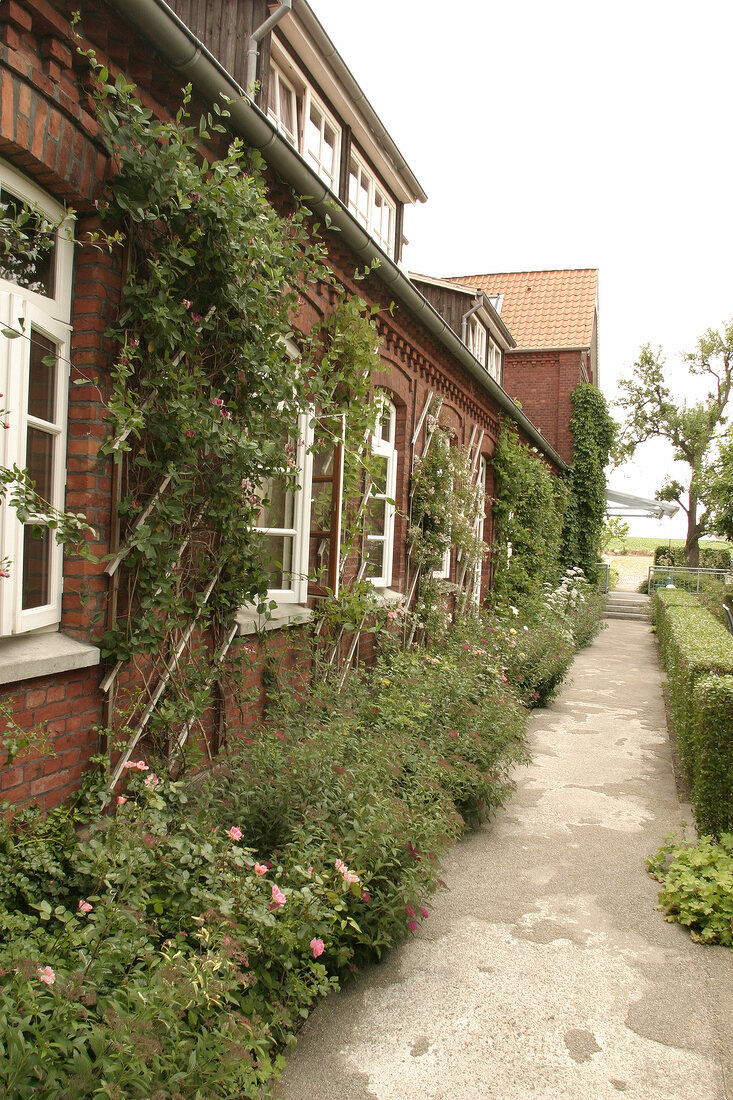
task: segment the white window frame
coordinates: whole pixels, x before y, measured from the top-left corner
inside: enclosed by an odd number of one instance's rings
[[[485,367],[487,362],[486,355],[489,336],[486,326],[473,313],[468,319],[467,344],[469,350],[478,361]]]
[[[490,375],[501,385],[501,349],[493,338],[489,335],[488,344],[487,368]]]
[[[37,428],[54,439],[50,505],[63,511],[65,502],[68,407],[68,383],[70,367],[70,315],[73,254],[73,232],[64,208],[34,184],[0,160],[0,202],[4,191],[34,208],[58,226],[54,250],[52,293],[48,295],[25,288],[7,279],[0,278],[0,320],[3,326],[21,335],[11,339],[0,336],[0,387],[2,407],[8,410],[1,420],[9,426],[0,433],[0,456],[3,466],[25,468],[28,427]],[[0,503],[0,559],[10,560],[10,577],[0,579],[0,637],[57,626],[61,618],[63,581],[63,547],[56,542],[53,529],[49,531],[48,603],[24,611],[22,607],[24,539],[29,537],[6,496]],[[28,413],[29,360],[33,330],[53,341],[57,348],[54,385],[55,401],[52,421],[37,420]]]
[[[353,147],[350,153],[348,173],[347,204],[348,208],[359,222],[390,257],[394,257],[396,216],[396,205],[376,179],[374,172],[369,168]],[[384,234],[382,224],[377,225],[377,208],[389,210],[389,225],[387,235]],[[363,187],[367,192],[367,211],[360,209],[358,201],[359,192]],[[355,182],[352,195],[352,178]],[[352,172],[352,165],[357,169]]]
[[[481,511],[475,522],[473,535],[483,543],[485,540],[486,482],[488,466],[486,457],[482,455],[479,458],[477,477],[477,485],[480,489],[482,506]],[[481,602],[481,586],[483,563],[483,555],[475,564],[474,569],[473,588],[471,596],[472,603],[478,608]]]
[[[268,588],[267,598],[279,604],[305,604],[307,600],[309,553],[313,431],[312,424],[312,412],[298,415],[294,458],[296,484],[287,491],[293,494],[293,526],[288,528],[282,527],[272,527],[268,528],[256,526],[255,530],[264,535],[292,538],[292,568],[289,574],[291,581],[290,587]]]
[[[294,146],[320,178],[334,193],[338,193],[341,151],[342,127],[317,94],[297,67],[283,55],[278,54],[270,63],[276,103],[268,103],[268,115],[289,143]],[[296,130],[292,131],[283,121],[281,105],[283,88],[292,99]],[[318,114],[320,139],[318,151],[314,150],[308,144],[310,115],[314,109]],[[323,159],[324,133],[326,124],[334,131],[333,163],[330,167]]]
[[[367,577],[376,588],[387,588],[391,585],[394,547],[395,506],[393,502],[396,492],[398,452],[395,445],[396,439],[396,410],[394,405],[386,399],[381,404],[381,410],[376,429],[371,438],[372,454],[386,459],[385,490],[382,494],[370,490],[370,500],[382,500],[384,508],[384,535],[372,535],[366,530],[367,558],[369,558],[369,546],[378,543],[383,543],[382,570],[380,575]],[[387,432],[385,437],[385,420],[387,424]]]

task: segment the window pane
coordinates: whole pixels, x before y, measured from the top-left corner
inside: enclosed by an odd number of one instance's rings
[[[385,535],[386,517],[386,502],[382,499],[378,498],[369,500],[367,507],[366,518],[367,531],[370,535],[381,536]]]
[[[280,88],[280,96],[281,118],[283,125],[295,141],[296,131],[296,117],[297,115],[294,91],[281,83]]]
[[[386,456],[373,456],[372,463],[372,481],[371,490],[373,495],[380,494],[386,494],[387,488],[388,460]]]
[[[55,343],[34,329],[31,329],[28,401],[28,415],[54,424],[56,417],[55,411],[56,399],[56,366],[44,364],[43,359],[48,356],[56,354],[57,350]]]
[[[45,501],[51,502],[53,479],[54,437],[48,433],[36,428],[28,426],[27,433],[26,464],[29,475],[35,483],[36,491]]]
[[[333,447],[326,447],[325,449],[321,449],[313,451],[313,477],[324,476],[332,477],[333,472],[333,466],[334,454]]]
[[[50,576],[51,534],[47,527],[43,529],[39,538],[34,537],[32,525],[24,525],[23,548],[22,610],[26,610],[47,605],[50,601]]]
[[[332,499],[332,481],[324,483],[314,483],[312,487],[311,508],[311,518],[310,525],[312,531],[330,531],[331,521]]]
[[[269,574],[269,582],[268,587],[272,589],[283,589],[288,590],[292,588],[292,570],[293,546],[294,540],[292,536],[269,536],[263,536],[263,561]]]
[[[270,478],[265,484],[262,490],[263,498],[267,498],[268,503],[263,502],[256,523],[256,527],[264,529],[277,528],[291,530],[294,525],[294,494],[280,478]]]
[[[367,544],[367,556],[366,577],[372,579],[384,576],[384,558],[385,546],[383,540],[372,540],[370,539]]]
[[[315,583],[319,585],[326,585],[328,580],[328,569],[330,558],[330,539],[327,537],[313,536],[310,540],[309,561],[309,569],[310,573],[315,575]]]
[[[26,221],[17,228],[4,227],[0,235],[0,277],[26,288],[50,297],[54,295],[55,243],[55,228],[41,215],[32,211]],[[0,194],[0,217],[17,220],[19,216],[23,220],[23,211],[29,209],[21,200],[3,188]]]

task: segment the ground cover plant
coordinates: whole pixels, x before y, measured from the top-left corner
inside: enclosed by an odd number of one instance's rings
[[[527,658],[535,632],[544,638],[554,618],[556,639],[573,637],[572,587],[541,602],[541,617],[521,606],[470,616],[427,648],[404,649],[388,637],[375,669],[350,677],[344,690],[317,676],[308,694],[284,690],[271,699],[267,721],[232,738],[220,766],[195,782],[168,777],[161,762],[144,756],[129,762],[125,792],[117,796],[113,812],[99,817],[94,800],[54,811],[44,819],[33,809],[7,816],[0,828],[0,1092],[20,1098],[156,1097],[166,1099],[269,1096],[287,1045],[317,1000],[429,919],[430,896],[440,885],[440,860],[462,831],[487,819],[512,792],[511,767],[527,758],[523,737],[528,702],[537,703],[546,680],[556,686],[567,667],[564,646],[560,665],[533,675]]]
[[[733,948],[733,833],[722,833],[718,840],[706,835],[694,842],[669,838],[656,854],[647,861],[648,871],[663,884],[658,898],[666,920],[679,923],[688,928],[691,936],[697,942],[708,944],[718,943]]]
[[[622,538],[610,538],[607,544],[607,552],[617,554],[647,554],[652,556],[660,543],[659,537],[646,537],[626,536]],[[701,549],[724,550],[730,550],[730,543],[721,540],[703,539],[699,541]],[[684,550],[685,540],[681,539],[668,539],[663,543],[675,549]]]

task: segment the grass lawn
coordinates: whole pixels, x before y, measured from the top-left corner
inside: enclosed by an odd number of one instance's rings
[[[685,539],[662,539],[658,537],[643,538],[639,537],[628,537],[624,539],[611,539],[606,549],[606,553],[621,553],[646,554],[653,555],[655,548],[659,545],[670,545],[674,547],[684,547]],[[704,539],[700,541],[700,548],[723,549],[729,548],[731,544],[725,541],[712,539]]]

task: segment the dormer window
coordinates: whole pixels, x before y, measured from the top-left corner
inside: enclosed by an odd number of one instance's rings
[[[360,223],[390,257],[394,255],[394,244],[396,213],[395,205],[375,178],[373,174],[353,151],[349,159],[348,207]]]
[[[473,313],[468,319],[467,342],[468,349],[481,364],[482,366],[486,366],[487,333],[486,327],[477,318]]]
[[[489,336],[489,346],[487,364],[487,368],[490,375],[501,385],[501,350],[497,343]]]
[[[290,65],[288,75],[277,65],[271,62],[268,95],[268,115],[288,142],[295,147],[323,181],[334,192],[338,192],[338,179],[341,133],[339,125],[323,103],[294,66]]]

